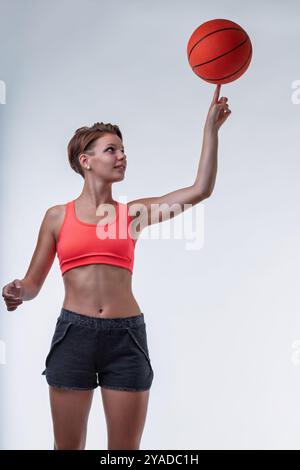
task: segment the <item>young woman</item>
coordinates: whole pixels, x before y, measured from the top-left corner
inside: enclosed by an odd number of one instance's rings
[[[146,418],[150,389],[154,376],[147,343],[146,325],[144,316],[132,292],[132,278],[135,244],[142,229],[149,225],[173,217],[167,208],[178,203],[181,211],[185,210],[185,204],[193,205],[209,197],[214,187],[217,165],[218,130],[230,114],[226,96],[219,99],[220,85],[217,85],[205,122],[201,156],[195,181],[192,185],[161,196],[134,200],[125,205],[112,199],[112,183],[123,180],[127,163],[121,131],[116,125],[97,123],[90,127],[83,127],[77,130],[68,145],[68,154],[71,167],[85,179],[81,194],[77,199],[49,208],[46,212],[39,231],[38,241],[27,272],[22,280],[16,279],[3,287],[2,293],[8,310],[13,311],[24,301],[33,299],[39,292],[57,254],[65,287],[65,296],[43,372],[48,382],[54,434],[54,449],[85,449],[87,425],[94,389],[100,385],[107,426],[108,449],[139,449]],[[99,217],[99,211],[109,214],[108,218]]]

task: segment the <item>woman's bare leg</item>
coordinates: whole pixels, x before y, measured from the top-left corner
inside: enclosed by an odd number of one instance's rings
[[[49,386],[50,405],[52,414],[54,437],[54,450],[82,450],[85,448],[87,429],[88,418],[92,402],[93,394],[94,390],[71,390]]]
[[[101,387],[102,398],[107,426],[108,448],[110,450],[124,449],[129,450],[138,450],[140,443],[145,423],[147,412],[149,397],[149,390],[136,392],[128,391],[123,391],[108,389]]]

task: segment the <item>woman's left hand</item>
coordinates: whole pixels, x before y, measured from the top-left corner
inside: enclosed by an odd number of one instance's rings
[[[226,120],[231,113],[228,104],[228,97],[221,97],[219,100],[219,96],[221,85],[219,84],[216,88],[207,116],[205,124],[205,129],[208,131],[218,131],[221,126]]]

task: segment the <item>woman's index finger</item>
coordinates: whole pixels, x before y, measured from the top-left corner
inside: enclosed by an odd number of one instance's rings
[[[221,84],[217,84],[214,94],[213,99],[213,103],[217,103],[219,99],[220,90],[221,88]]]

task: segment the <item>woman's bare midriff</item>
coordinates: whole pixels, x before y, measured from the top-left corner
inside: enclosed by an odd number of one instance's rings
[[[118,318],[139,315],[141,310],[134,297],[132,290],[132,273],[127,269],[117,266],[101,264],[92,264],[90,265],[82,266],[66,271],[63,276],[65,288],[65,296],[63,304],[63,308],[85,315],[101,318]]]

